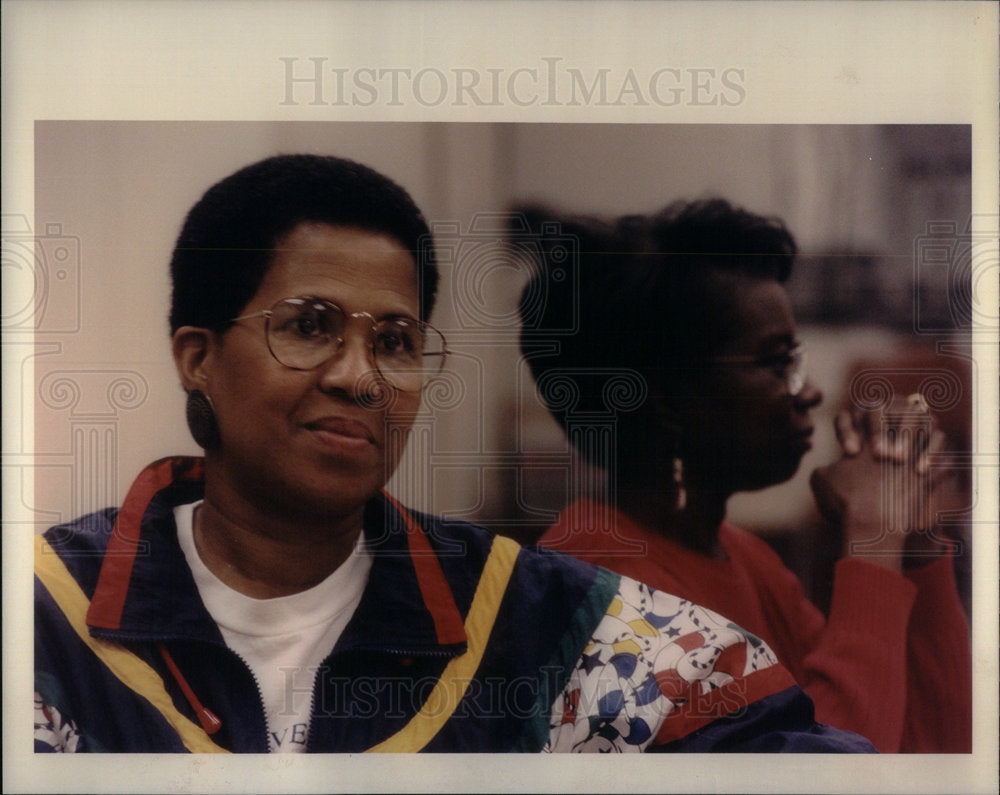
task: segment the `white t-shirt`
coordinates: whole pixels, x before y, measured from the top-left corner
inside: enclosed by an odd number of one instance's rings
[[[306,747],[316,671],[333,647],[357,607],[368,578],[372,559],[361,534],[352,553],[344,563],[319,584],[305,591],[288,596],[259,600],[242,594],[226,585],[207,568],[197,552],[193,536],[193,513],[199,502],[177,506],[174,510],[179,540],[203,602],[218,626],[227,645],[244,659],[257,679],[267,719],[270,752],[303,752]]]

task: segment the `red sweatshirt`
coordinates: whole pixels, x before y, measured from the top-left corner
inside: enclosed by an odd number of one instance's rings
[[[901,575],[855,557],[842,559],[836,567],[829,618],[807,599],[797,578],[762,539],[725,522],[718,534],[729,560],[709,559],[638,525],[620,512],[613,513],[613,528],[590,532],[578,528],[595,526],[594,517],[607,511],[583,499],[566,509],[538,543],[601,565],[712,609],[765,640],[814,701],[819,722],[864,735],[882,752],[971,752],[971,661],[969,627],[958,596],[951,558],[944,557]]]

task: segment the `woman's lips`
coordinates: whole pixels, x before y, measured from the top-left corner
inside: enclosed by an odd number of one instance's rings
[[[793,442],[805,451],[812,449],[812,443],[813,427],[809,427],[793,434]]]
[[[367,425],[358,421],[343,417],[324,417],[307,423],[303,426],[325,445],[335,448],[360,451],[365,450],[377,444],[375,436]]]

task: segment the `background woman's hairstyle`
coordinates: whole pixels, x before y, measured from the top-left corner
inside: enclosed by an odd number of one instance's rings
[[[188,213],[170,261],[173,289],[170,316],[171,333],[185,325],[218,329],[237,316],[255,294],[270,265],[277,241],[303,221],[355,227],[391,236],[412,253],[417,267],[421,319],[427,319],[433,308],[438,279],[437,266],[428,224],[406,190],[369,167],[349,160],[328,156],[300,154],[275,156],[243,168],[210,188]]]
[[[522,346],[537,384],[552,371],[563,371],[579,391],[575,411],[603,411],[602,389],[606,376],[585,371],[622,368],[639,371],[653,392],[667,400],[730,335],[727,308],[739,299],[739,277],[785,282],[789,276],[796,253],[795,241],[779,219],[758,216],[718,198],[689,202],[679,201],[650,216],[627,215],[610,222],[590,217],[566,216],[540,205],[521,205],[513,208],[538,236],[536,269],[521,298]],[[565,278],[566,260],[554,257],[542,229],[554,229],[577,240],[577,278]],[[642,409],[619,417],[620,443],[632,444],[644,434]],[[558,356],[528,355],[526,342],[544,337],[549,328],[560,346]],[[565,418],[542,389],[542,397],[565,430]],[[555,331],[575,327],[573,333]]]

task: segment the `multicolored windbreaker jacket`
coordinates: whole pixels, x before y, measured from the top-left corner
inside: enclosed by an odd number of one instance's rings
[[[356,612],[317,675],[313,690],[308,752],[412,751],[469,752],[631,750],[872,752],[865,739],[814,723],[811,703],[761,641],[694,604],[557,553],[524,548],[473,525],[412,513],[384,494],[365,509],[365,535],[374,558],[369,580]],[[108,509],[52,529],[36,539],[35,751],[200,752],[267,752],[267,725],[257,685],[248,666],[226,644],[203,604],[176,538],[173,507],[202,498],[202,460],[168,457],[142,472],[120,510]]]

